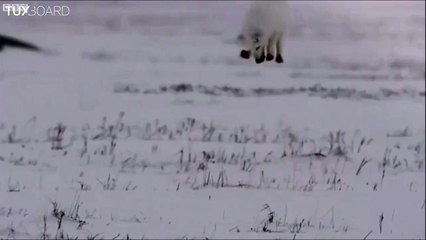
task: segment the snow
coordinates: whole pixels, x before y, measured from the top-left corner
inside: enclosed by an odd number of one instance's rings
[[[132,238],[281,238],[310,239],[315,238],[424,239],[425,233],[425,47],[424,2],[290,2],[294,15],[293,26],[285,46],[283,66],[273,63],[259,65],[239,58],[240,49],[235,40],[249,2],[178,1],[162,2],[69,2],[71,13],[70,17],[12,18],[0,14],[0,32],[30,41],[47,49],[48,55],[8,49],[0,53],[0,238],[16,239],[29,238]],[[58,150],[53,148],[59,122],[66,127]],[[176,86],[190,86],[192,90],[176,90]],[[257,95],[255,89],[263,89],[264,96]],[[44,2],[31,4],[56,4]]]

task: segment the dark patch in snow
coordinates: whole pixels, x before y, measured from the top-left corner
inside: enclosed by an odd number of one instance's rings
[[[82,57],[88,59],[95,61],[103,61],[103,62],[116,60],[118,56],[115,53],[103,51],[98,51],[94,52],[86,52],[82,54]]]
[[[114,85],[114,92],[117,93],[137,93],[139,92],[139,88],[134,84],[130,84],[118,83]]]
[[[157,89],[148,89],[143,91],[144,94],[187,93],[194,93],[217,96],[242,97],[255,97],[278,96],[300,94],[306,94],[309,96],[325,98],[344,99],[363,99],[382,100],[394,98],[409,98],[424,97],[424,92],[420,92],[410,89],[404,89],[396,90],[383,88],[375,92],[368,92],[364,90],[359,90],[351,88],[344,88],[340,87],[332,88],[323,86],[319,83],[309,87],[268,88],[256,88],[246,89],[224,85],[225,86],[214,86],[196,85],[184,83],[179,84],[174,84],[166,86],[161,86]]]

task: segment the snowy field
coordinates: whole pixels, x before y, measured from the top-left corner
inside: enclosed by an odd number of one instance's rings
[[[0,52],[0,238],[11,239],[68,239],[212,238],[319,239],[337,238],[368,239],[425,239],[425,2],[342,2],[291,2],[294,20],[284,51],[284,64],[269,63],[260,65],[239,58],[240,47],[236,41],[243,15],[249,3],[241,1],[98,2],[66,2],[72,11],[70,17],[12,18],[0,13],[0,33],[25,39],[49,50],[50,55],[9,49]],[[30,4],[51,5],[47,1]]]

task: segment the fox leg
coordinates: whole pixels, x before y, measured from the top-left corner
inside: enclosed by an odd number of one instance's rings
[[[276,45],[276,56],[275,61],[278,63],[283,63],[282,50],[283,33],[280,33],[277,40]]]
[[[264,62],[266,57],[265,56],[266,47],[264,46],[258,46],[254,51],[255,62],[258,64],[262,63],[263,62]]]
[[[274,32],[270,38],[268,42],[267,50],[266,61],[272,61],[274,58],[275,53],[276,51],[278,55],[278,48],[277,50],[278,44],[279,39],[280,41],[280,33],[276,32]]]
[[[251,51],[249,47],[248,46],[246,37],[242,34],[241,34],[238,36],[238,40],[242,43],[244,44],[244,48],[242,49],[240,53],[240,57],[244,59],[249,59],[251,55]]]

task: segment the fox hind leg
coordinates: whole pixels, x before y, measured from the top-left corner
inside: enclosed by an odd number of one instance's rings
[[[280,33],[277,39],[276,44],[276,56],[275,61],[278,63],[283,63],[282,50],[283,33]]]
[[[277,50],[278,45],[278,42],[280,37],[280,33],[276,32],[274,32],[270,38],[268,42],[266,58],[266,61],[271,61],[274,59],[274,55],[276,55],[276,51],[278,54],[278,48]]]
[[[265,52],[266,48],[264,47],[260,47],[264,50],[260,52],[260,56],[259,54],[254,54],[256,55],[255,57],[255,61],[258,65],[259,64],[265,61],[266,55],[265,57]]]

